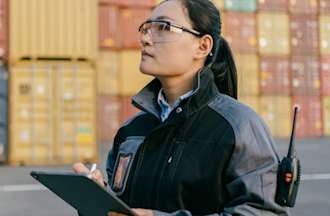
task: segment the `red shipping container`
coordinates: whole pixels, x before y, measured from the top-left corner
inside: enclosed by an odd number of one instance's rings
[[[122,34],[119,22],[119,10],[117,6],[110,5],[104,4],[100,4],[99,7],[99,44],[100,48],[105,49],[109,48],[118,49],[122,47],[121,39],[122,35]]]
[[[301,138],[306,137],[319,137],[323,135],[322,124],[322,116],[321,101],[320,97],[309,96],[295,96],[297,97],[293,97],[293,103],[294,107],[295,105],[299,107],[299,111],[297,121],[296,136]]]
[[[320,68],[319,58],[315,56],[292,56],[291,59],[292,81],[292,94],[295,96],[309,95],[310,96],[316,96],[320,95],[320,90],[321,85],[320,78],[320,73],[319,66]]]
[[[320,73],[321,79],[321,84],[322,88],[321,93],[323,96],[330,96],[330,56],[322,56],[321,59],[321,69]]]
[[[6,0],[0,0],[0,58],[5,59],[7,58],[7,52],[8,46],[7,48],[8,42],[8,9],[9,11],[8,5],[8,1]]]
[[[287,57],[271,56],[260,56],[260,80],[261,94],[264,95],[286,95],[286,96],[290,95],[291,91],[290,79],[289,72],[289,61]]]
[[[226,38],[230,45],[233,50],[241,53],[256,53],[257,49],[256,21],[256,15],[253,13],[228,12],[227,12],[224,15],[223,33],[225,38]]]
[[[139,36],[138,29],[141,24],[150,16],[152,10],[149,8],[124,8],[120,10],[120,25],[122,28],[123,47],[126,48],[139,48]]]
[[[328,0],[320,0],[319,5],[320,9],[320,13],[323,14],[330,14],[330,1]]]
[[[152,7],[156,5],[156,1],[154,0],[99,0],[100,3],[108,3],[122,6],[137,7]]]
[[[290,0],[289,3],[290,1],[289,7],[289,11],[292,13],[298,13],[313,14],[317,14],[318,12],[318,0]]]
[[[258,0],[258,9],[262,11],[280,11],[287,12],[288,10],[288,0]]]
[[[291,55],[317,55],[319,52],[319,40],[318,17],[313,15],[299,15],[291,15],[290,20],[291,47]]]

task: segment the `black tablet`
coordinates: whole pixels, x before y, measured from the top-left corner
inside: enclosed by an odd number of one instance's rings
[[[128,205],[118,198],[114,192],[105,188],[101,186],[93,180],[84,175],[72,173],[60,173],[50,172],[32,171],[30,175],[47,187],[50,190],[77,210],[81,214],[84,216],[106,216],[109,211],[121,213],[134,216],[136,214],[132,211]]]

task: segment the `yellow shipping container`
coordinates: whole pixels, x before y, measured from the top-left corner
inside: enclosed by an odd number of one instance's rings
[[[260,113],[260,106],[259,102],[260,104],[259,97],[257,96],[241,96],[240,98],[239,96],[239,101],[245,104],[254,110],[255,112]]]
[[[95,59],[97,52],[97,1],[95,0],[40,0],[11,0],[10,3],[10,57],[13,62],[22,58],[54,58],[58,57],[65,58],[76,58]]]
[[[95,161],[97,157],[96,134],[95,129],[96,117],[95,71],[88,63],[80,62],[22,62],[11,67],[10,94],[9,104],[11,108],[9,128],[10,139],[9,160],[9,164],[55,164],[72,163],[76,161]]]
[[[128,96],[136,94],[139,90],[140,90],[149,82],[153,79],[153,77],[148,75],[142,74],[139,69],[139,67],[141,59],[141,52],[138,50],[124,50],[120,52],[119,69],[119,94],[122,96]]]
[[[283,13],[266,13],[265,12],[257,14],[258,20],[258,24],[259,46],[259,52],[262,54],[270,54],[287,55],[290,53],[289,42],[289,18],[287,14]]]
[[[211,0],[218,9],[222,11],[224,8],[224,0]]]
[[[320,50],[321,54],[325,55],[329,55],[330,53],[330,17],[329,15],[325,16],[326,15],[320,15],[319,18],[320,37]]]
[[[266,122],[267,124],[270,128],[274,137],[280,137],[282,138],[289,137],[291,133],[292,121],[291,117],[292,113],[292,105],[291,98],[287,96],[264,96],[260,97],[260,113],[263,118]]]
[[[99,57],[97,63],[97,74],[98,72],[97,78],[98,82],[97,80],[98,93],[101,94],[106,94],[115,95],[119,94],[119,77],[118,73],[119,69],[119,52],[113,51],[100,51]]]
[[[235,62],[237,66],[238,80],[238,95],[241,96],[257,96],[259,93],[259,72],[258,74],[259,68],[259,60],[257,55],[249,54],[239,54],[235,56]]]
[[[324,135],[326,136],[330,136],[330,96],[326,96],[328,97],[323,97],[323,118],[324,120],[323,119]]]

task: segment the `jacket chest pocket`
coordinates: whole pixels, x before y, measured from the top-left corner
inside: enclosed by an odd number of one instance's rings
[[[119,149],[114,168],[114,174],[113,174],[111,182],[112,190],[118,194],[116,195],[122,195],[125,190],[127,182],[129,176],[133,161],[140,146],[144,141],[145,137],[139,136],[130,136],[132,137],[127,137],[125,141],[121,143]]]

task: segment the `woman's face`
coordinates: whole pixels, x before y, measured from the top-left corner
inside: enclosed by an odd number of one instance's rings
[[[190,70],[195,66],[196,62],[194,55],[198,47],[199,41],[198,43],[199,38],[192,34],[187,32],[178,33],[174,32],[175,36],[171,39],[157,40],[157,37],[152,38],[149,33],[140,38],[141,54],[140,71],[146,74],[152,75],[156,77],[165,77],[182,75],[184,73]],[[183,26],[189,29],[193,29],[186,10],[179,0],[171,0],[163,3],[154,9],[149,19],[152,20],[164,20],[168,21],[172,24],[175,24],[179,26]]]

